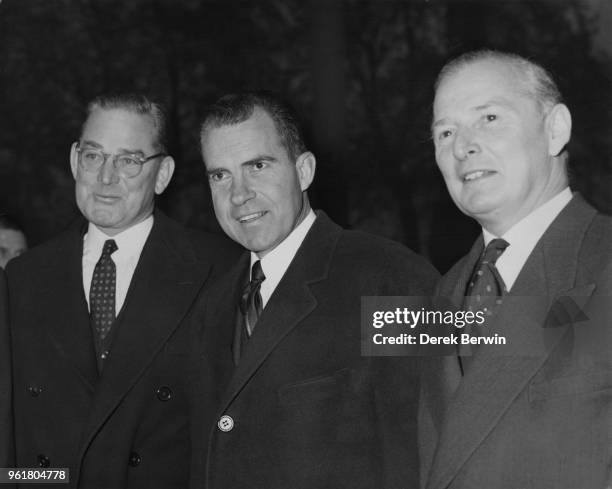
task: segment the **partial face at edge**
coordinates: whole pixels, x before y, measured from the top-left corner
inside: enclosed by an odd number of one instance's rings
[[[25,236],[21,231],[10,229],[0,229],[0,268],[5,268],[6,264],[12,259],[18,256],[27,250],[27,244]]]
[[[273,120],[265,111],[257,108],[249,119],[241,123],[209,129],[202,136],[203,157],[206,167],[216,216],[222,228],[228,236],[261,258],[283,241],[302,220],[310,209],[305,193],[314,178],[315,160],[311,153],[305,151],[294,163],[282,145]]]

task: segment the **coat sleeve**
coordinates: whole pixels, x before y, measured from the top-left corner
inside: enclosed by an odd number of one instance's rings
[[[8,321],[8,299],[5,272],[0,268],[0,467],[12,467],[14,462],[13,445],[12,401],[11,360],[10,335]]]

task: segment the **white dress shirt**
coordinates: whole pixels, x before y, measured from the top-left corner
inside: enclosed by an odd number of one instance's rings
[[[111,256],[116,268],[115,314],[118,315],[124,303],[132,278],[143,248],[153,226],[154,219],[152,215],[143,221],[114,236],[108,236],[97,228],[94,224],[89,223],[88,230],[83,239],[83,255],[82,259],[83,275],[83,285],[88,306],[89,308],[89,295],[94,268],[102,253],[104,242],[109,239],[114,239],[118,248]]]
[[[526,261],[540,239],[552,222],[569,202],[572,198],[572,191],[567,187],[554,197],[539,207],[509,229],[501,238],[510,244],[496,262],[496,267],[505,284],[508,291],[510,291]],[[492,240],[498,237],[483,228],[483,235],[485,246]]]
[[[304,219],[286,238],[263,258],[259,259],[255,253],[251,252],[251,269],[256,260],[260,260],[263,272],[265,276],[265,280],[261,284],[260,291],[264,308],[290,264],[315,220],[316,216],[311,209]]]

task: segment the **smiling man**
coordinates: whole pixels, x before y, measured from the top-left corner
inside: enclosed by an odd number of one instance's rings
[[[339,487],[380,489],[396,474],[408,474],[403,481],[409,484],[416,473],[416,440],[395,444],[385,435],[400,432],[404,425],[389,412],[388,382],[395,380],[409,392],[414,385],[410,370],[392,371],[393,380],[377,374],[381,359],[361,357],[360,320],[362,296],[393,295],[427,296],[436,280],[436,271],[424,260],[397,243],[338,227],[324,212],[311,210],[307,192],[315,176],[316,159],[304,144],[296,118],[284,103],[268,94],[246,93],[224,96],[210,108],[202,126],[201,145],[216,215],[223,230],[246,249],[243,257],[204,301],[204,317],[195,323],[200,326],[197,358],[201,361],[193,434],[196,447],[193,486],[214,489],[264,488],[269,489]],[[410,425],[409,407],[404,405]]]
[[[609,299],[612,293],[612,220],[600,214],[568,187],[567,146],[571,132],[571,116],[551,75],[540,66],[517,55],[490,51],[467,53],[445,65],[438,78],[433,109],[433,135],[436,159],[452,198],[461,211],[478,221],[483,231],[470,252],[443,277],[438,288],[439,298],[449,298],[458,308],[482,310],[488,318],[487,327],[508,336],[508,350],[495,351],[493,346],[482,346],[470,353],[460,349],[457,355],[424,359],[419,424],[422,487],[429,489],[548,487],[574,489],[607,487],[611,480],[612,378]]]
[[[76,184],[76,203],[83,216],[60,236],[14,260],[7,267],[9,285],[14,367],[14,402],[17,463],[19,467],[70,468],[70,487],[105,489],[186,487],[189,474],[188,398],[187,363],[189,343],[183,326],[196,296],[215,273],[223,270],[233,257],[232,244],[221,237],[190,232],[155,209],[154,198],[168,187],[176,164],[167,151],[164,113],[160,105],[140,95],[103,96],[91,102],[79,140],[73,143],[70,154],[70,168]]]

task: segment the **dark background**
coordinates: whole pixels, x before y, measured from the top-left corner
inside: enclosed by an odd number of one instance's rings
[[[309,145],[318,158],[317,176],[310,192],[315,208],[322,208],[340,224],[397,239],[424,255],[443,271],[468,249],[479,228],[455,209],[436,167],[429,133],[433,79],[444,62],[451,56],[470,49],[488,47],[518,52],[542,63],[556,75],[575,121],[570,149],[572,186],[602,211],[612,212],[612,63],[601,41],[612,27],[602,18],[594,0],[483,0],[479,1],[425,0],[388,1],[376,0],[260,0],[251,2],[180,0],[4,0],[0,6],[0,210],[13,214],[22,222],[33,245],[59,232],[75,215],[74,192],[68,157],[70,145],[78,137],[85,105],[97,94],[111,90],[142,91],[165,102],[169,106],[171,152],[178,163],[173,183],[159,201],[160,208],[187,225],[218,231],[198,149],[198,123],[203,107],[224,93],[242,89],[266,89],[279,92],[293,102],[305,123]]]

